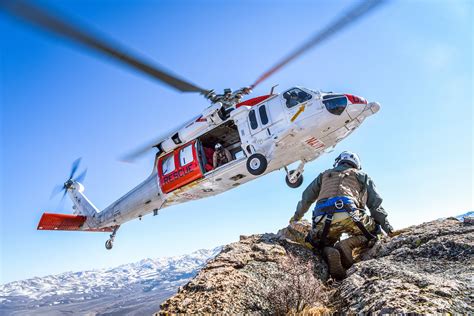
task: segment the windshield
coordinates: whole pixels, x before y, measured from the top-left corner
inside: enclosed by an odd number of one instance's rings
[[[324,96],[323,97],[323,102],[327,110],[331,113],[335,115],[341,115],[345,109],[347,105],[347,99],[345,95],[326,95]]]

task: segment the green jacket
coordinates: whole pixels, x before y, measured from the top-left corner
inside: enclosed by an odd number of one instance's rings
[[[377,192],[374,183],[370,177],[362,171],[358,171],[357,178],[363,188],[367,190],[367,201],[366,205],[370,211],[370,213],[375,222],[380,225],[385,232],[389,233],[394,230],[387,220],[387,214],[381,205],[383,200]],[[293,218],[296,220],[300,220],[308,210],[310,207],[318,198],[321,186],[322,174],[320,174],[305,190],[302,195],[302,199],[298,203],[296,211]],[[352,167],[346,164],[339,165],[332,170],[336,171],[342,171]]]

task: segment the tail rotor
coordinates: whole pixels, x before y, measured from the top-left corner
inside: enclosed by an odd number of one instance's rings
[[[61,201],[63,200],[66,195],[67,191],[76,183],[83,182],[87,174],[87,169],[84,169],[80,174],[76,176],[76,174],[79,168],[80,164],[82,158],[78,158],[72,163],[69,178],[65,181],[63,185],[59,185],[54,188],[51,195],[51,198],[62,192],[63,192],[61,199]]]

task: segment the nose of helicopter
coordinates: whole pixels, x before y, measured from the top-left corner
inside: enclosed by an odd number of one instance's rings
[[[364,98],[352,95],[346,95],[346,96],[349,101],[346,108],[346,112],[347,112],[351,119],[354,119],[364,112],[367,112],[368,116],[377,113],[380,109],[380,104],[377,102],[372,102],[368,103],[368,101]]]
[[[380,103],[376,102],[370,102],[368,105],[370,110],[371,110],[373,114],[377,113],[380,109]]]

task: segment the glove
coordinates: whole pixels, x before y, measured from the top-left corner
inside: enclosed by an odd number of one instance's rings
[[[410,231],[406,228],[403,229],[392,231],[388,234],[389,237],[393,237],[397,236],[401,234]]]
[[[292,224],[300,220],[300,218],[297,218],[296,215],[294,215],[290,218],[289,223],[290,224]]]
[[[297,222],[298,221],[295,217],[295,215],[293,215],[290,219],[290,225]]]
[[[392,233],[393,235],[393,231],[394,231],[392,226],[386,221],[382,226],[381,224],[382,229],[387,233],[387,235],[391,237]]]

